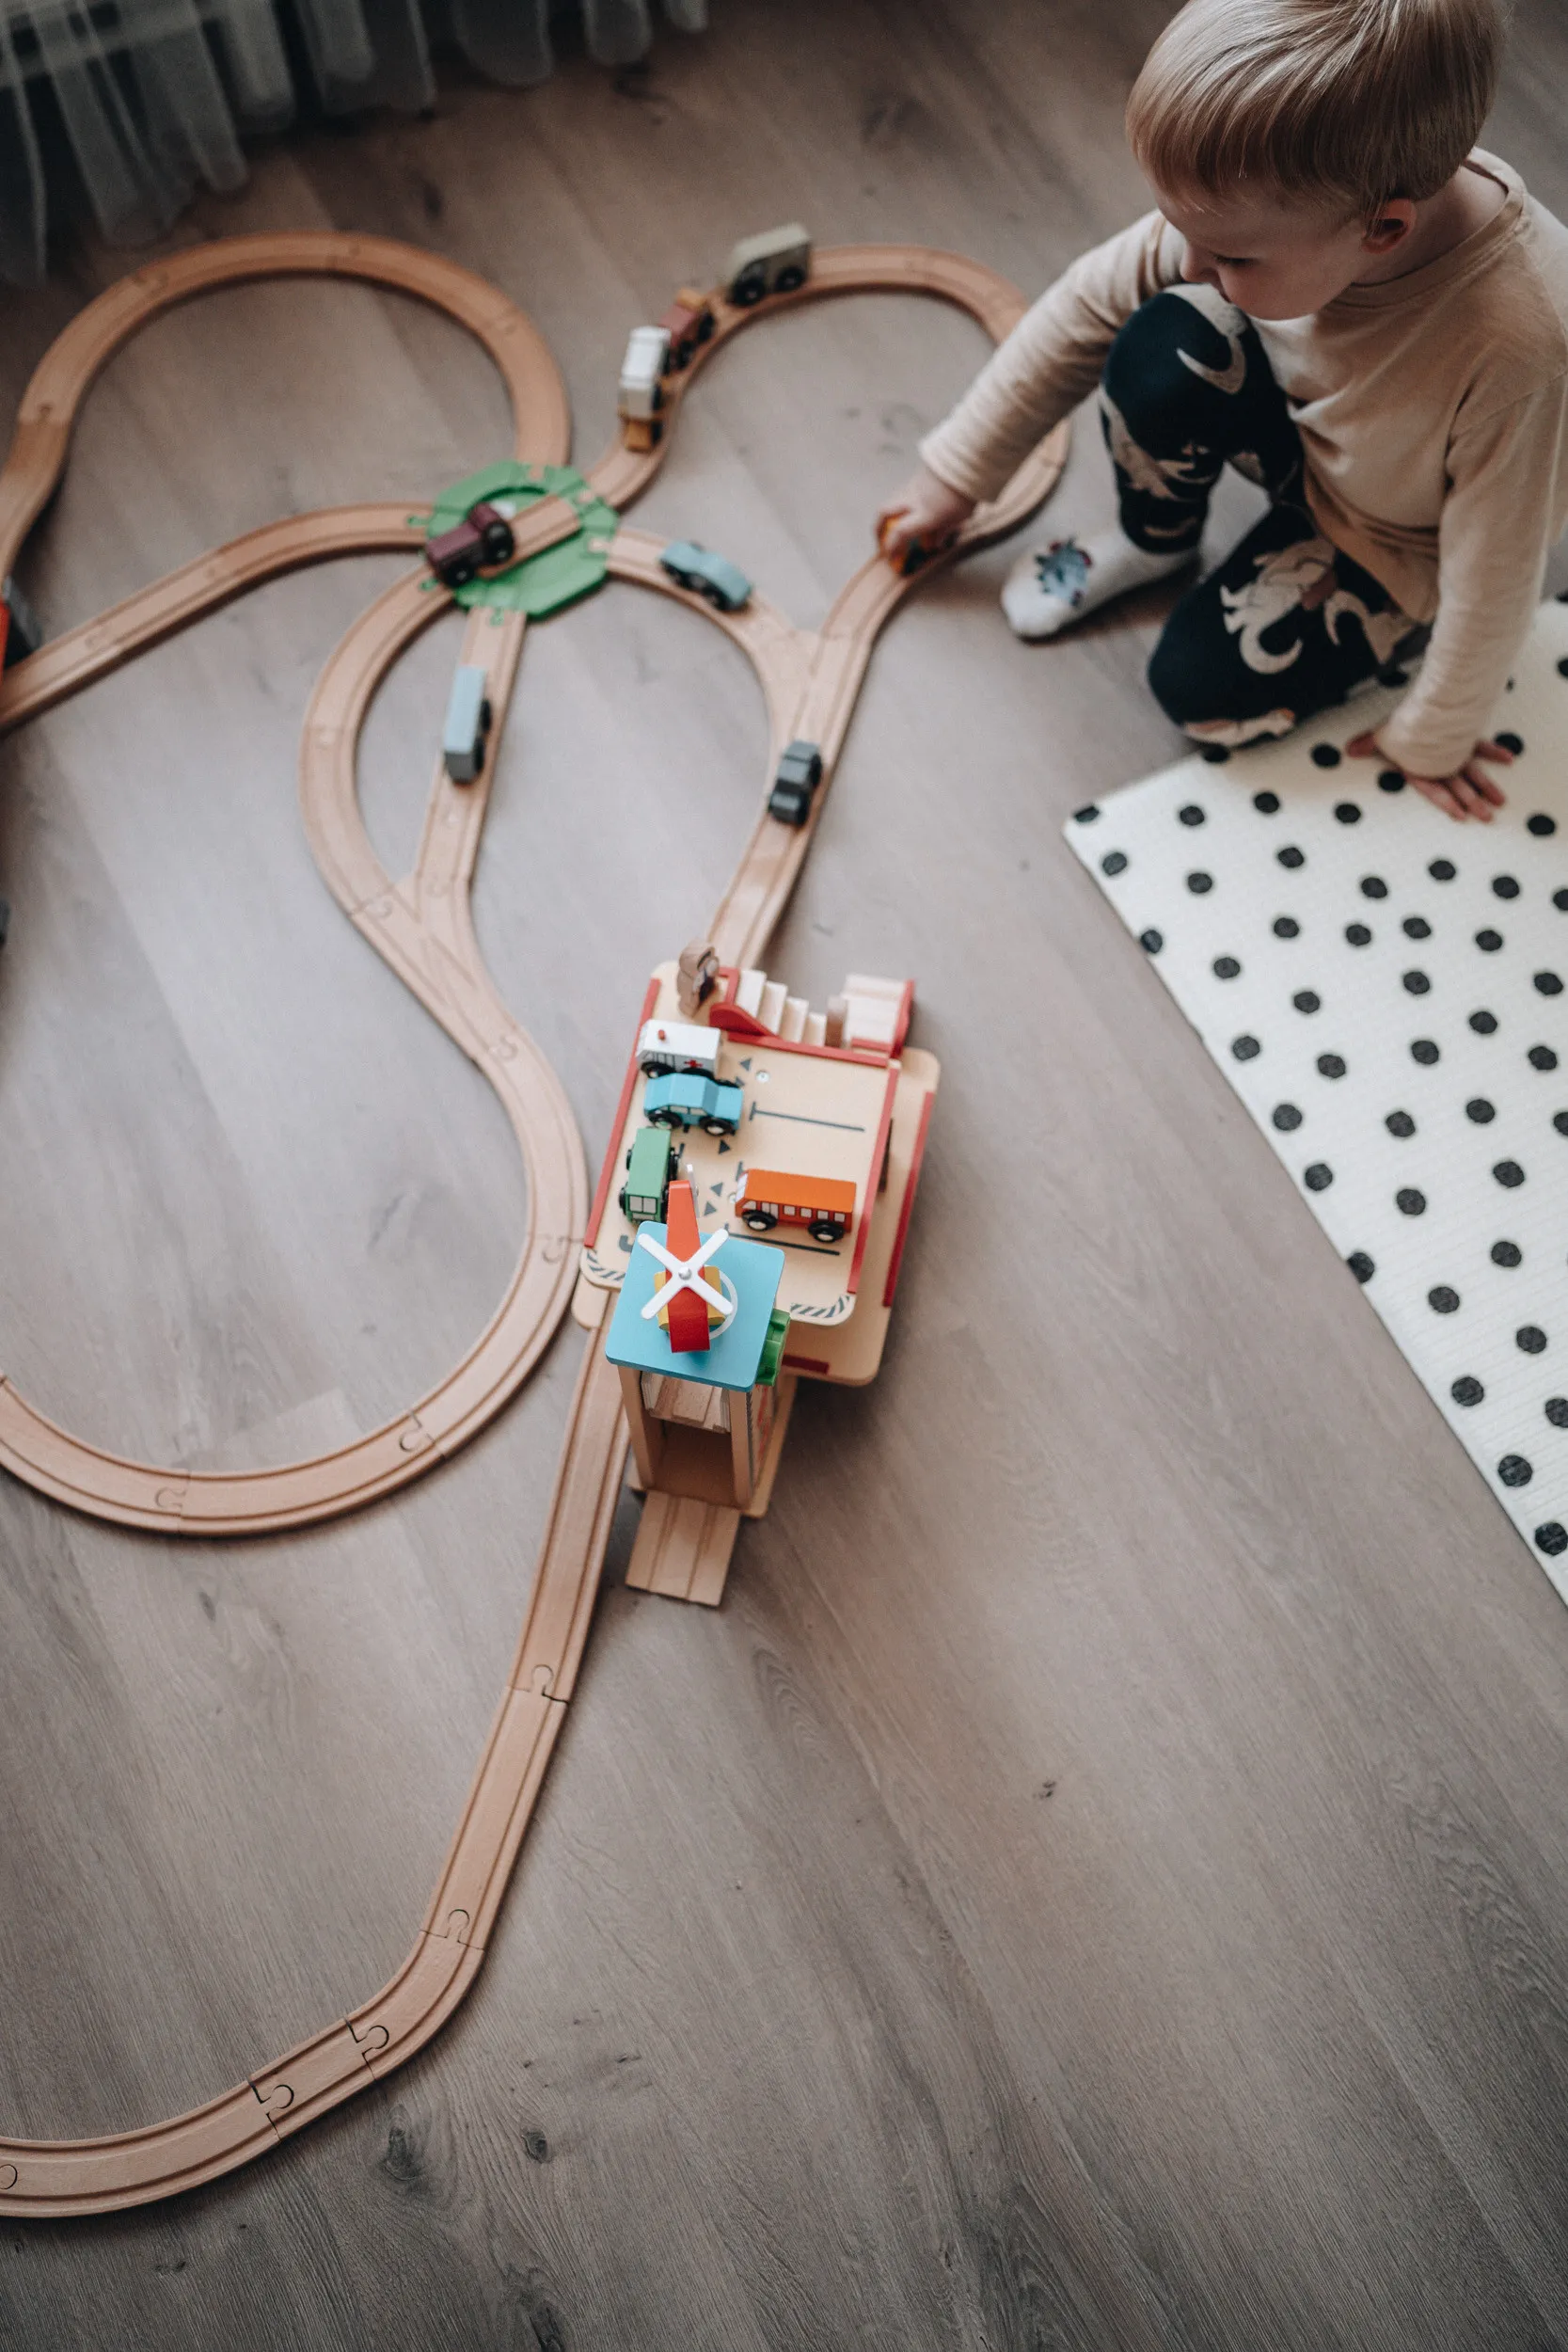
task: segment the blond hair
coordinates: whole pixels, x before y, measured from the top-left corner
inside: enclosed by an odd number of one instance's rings
[[[1225,198],[1244,190],[1303,198],[1321,196],[1370,219],[1391,198],[1430,198],[1451,178],[1474,145],[1495,94],[1504,36],[1503,0],[1188,0],[1154,43],[1130,96],[1126,125],[1134,154],[1157,188]]]

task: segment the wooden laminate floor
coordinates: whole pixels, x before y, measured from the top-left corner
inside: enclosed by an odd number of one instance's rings
[[[1568,2343],[1568,1619],[1226,1087],[1057,837],[1066,811],[1173,750],[1141,682],[1153,609],[1034,651],[1010,641],[994,606],[1006,548],[933,585],[879,648],[824,828],[770,964],[819,1002],[849,967],[920,975],[920,1034],[946,1066],[889,1362],[870,1391],[801,1394],[771,1518],[745,1533],[719,1616],[628,1594],[622,1529],[574,1711],[478,1991],[423,2058],[226,2185],[140,2215],[0,2231],[0,2344],[8,2352],[1544,2352]],[[17,910],[0,970],[0,1361],[43,1408],[115,1448],[213,1463],[275,1460],[378,1421],[455,1359],[501,1294],[522,1211],[515,1153],[489,1092],[332,907],[300,837],[293,767],[303,702],[325,652],[396,564],[366,559],[285,580],[211,620],[7,746],[0,884]],[[451,1466],[393,1502],[325,1530],[240,1547],[117,1534],[0,1482],[0,2120],[36,2137],[126,2128],[217,2090],[371,1992],[407,1947],[449,1836],[522,1609],[579,1343],[570,1325],[522,1401]],[[1161,8],[1061,0],[715,0],[715,26],[618,87],[578,61],[527,96],[454,80],[436,120],[300,136],[261,153],[244,195],[201,205],[178,235],[337,224],[420,240],[483,271],[531,310],[562,358],[586,456],[607,435],[624,335],[745,230],[799,213],[822,239],[924,239],[976,253],[1032,286],[1140,206],[1118,107]],[[483,850],[477,914],[499,982],[559,1068],[597,1160],[642,977],[712,907],[757,800],[764,731],[751,673],[701,621],[619,586],[531,637]],[[391,297],[299,285],[227,293],[160,322],[107,372],[24,573],[54,630],[249,524],[353,496],[421,497],[501,447],[500,392],[460,333]],[[641,519],[724,547],[794,616],[815,620],[862,552],[869,512],[981,355],[978,333],[933,306],[886,297],[814,309],[744,339],[706,377]],[[382,697],[363,764],[372,832],[395,866],[412,850],[454,640],[437,631]],[[1568,214],[1564,21],[1553,0],[1525,0],[1492,141]],[[7,297],[0,377],[7,410],[57,327],[126,262],[92,249],[42,293]],[[1104,508],[1103,457],[1083,430],[1053,526]]]

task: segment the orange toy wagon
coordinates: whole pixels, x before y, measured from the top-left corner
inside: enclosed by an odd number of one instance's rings
[[[846,1236],[853,1226],[856,1188],[852,1182],[754,1168],[749,1171],[736,1205],[737,1215],[752,1232],[768,1232],[781,1223],[805,1229],[817,1242],[831,1243]]]

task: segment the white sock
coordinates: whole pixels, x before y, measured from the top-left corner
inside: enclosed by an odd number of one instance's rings
[[[1035,640],[1050,637],[1114,597],[1169,576],[1195,562],[1196,548],[1154,554],[1134,545],[1117,525],[1084,540],[1069,538],[1021,555],[1009,575],[1000,598],[1008,623],[1021,638]]]

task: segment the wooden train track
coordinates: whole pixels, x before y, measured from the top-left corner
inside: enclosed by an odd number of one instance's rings
[[[468,899],[492,772],[457,787],[438,770],[413,872],[395,883],[373,854],[356,803],[357,736],[375,690],[404,648],[451,601],[413,573],[376,599],[325,665],[306,716],[300,763],[301,814],[322,875],[347,915],[496,1089],[516,1133],[528,1178],[528,1230],[507,1296],[462,1362],[408,1412],[347,1447],[271,1470],[222,1475],[156,1468],[116,1457],[55,1426],[0,1380],[0,1464],[44,1493],[97,1517],[170,1534],[238,1535],[318,1520],[395,1489],[455,1451],[515,1394],[554,1331],[571,1294],[587,1205],[582,1147],[555,1073],[496,992],[477,949]],[[617,1377],[589,1331],[522,1636],[434,1898],[406,1962],[366,2004],[207,2105],[138,2131],[69,2142],[0,2139],[0,2214],[40,2217],[102,2212],[173,2195],[248,2161],[406,2059],[439,2029],[476,1975],[578,1670],[627,1446]],[[389,240],[307,231],[207,244],[133,274],[83,310],[46,355],[25,393],[0,485],[0,574],[5,574],[61,475],[77,410],[99,370],[137,328],[171,306],[214,287],[266,278],[320,275],[359,278],[425,299],[468,327],[495,358],[511,395],[518,456],[563,463],[570,418],[553,358],[526,315],[467,270]],[[769,764],[792,735],[818,741],[826,770],[807,825],[793,829],[761,813],[716,916],[712,934],[726,962],[759,961],[811,843],[877,634],[915,581],[874,556],[850,579],[819,631],[799,630],[757,595],[739,612],[720,615],[675,586],[657,562],[660,541],[623,527],[610,549],[610,573],[689,602],[735,638],[759,673],[769,718]],[[182,567],[19,663],[0,684],[0,730],[19,724],[261,580],[339,554],[420,544],[404,510],[368,504],[323,511],[265,526]],[[675,387],[670,423],[700,369],[741,326],[787,306],[851,291],[921,291],[958,304],[999,339],[1022,311],[1018,291],[979,263],[925,247],[850,246],[819,253],[804,288],[747,311],[716,298],[717,333]],[[975,515],[952,555],[1012,530],[1052,489],[1067,453],[1065,425],[1040,445],[998,501]],[[486,670],[498,735],[518,674],[523,618],[473,613],[461,658]],[[671,445],[640,456],[615,443],[587,478],[620,511],[648,485]],[[524,548],[535,551],[577,526],[570,507],[546,498],[523,517]]]

